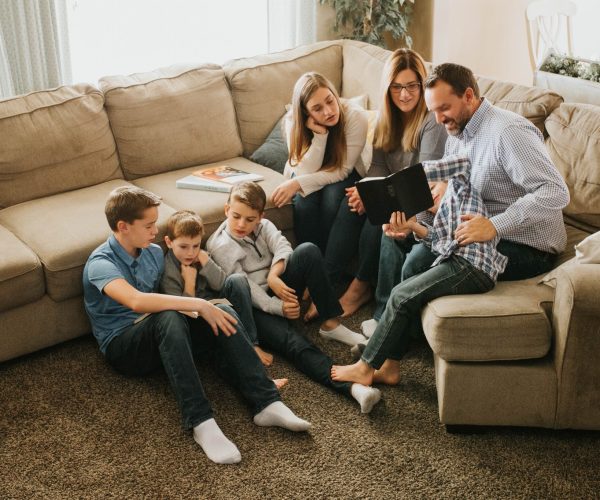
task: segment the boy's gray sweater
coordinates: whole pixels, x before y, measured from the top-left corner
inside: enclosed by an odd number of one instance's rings
[[[253,235],[242,238],[238,238],[230,234],[227,228],[227,221],[223,222],[217,230],[209,239],[206,246],[212,257],[228,276],[233,273],[242,273],[246,275],[250,285],[253,305],[263,311],[272,314],[283,316],[283,302],[278,297],[268,295],[267,277],[272,265],[280,260],[284,260],[284,270],[292,252],[292,248],[289,242],[271,221],[263,218],[255,229]]]
[[[217,292],[221,291],[227,276],[219,266],[210,258],[206,264],[198,270],[195,287],[195,297],[209,300],[218,296]],[[165,265],[159,289],[162,293],[180,296],[189,296],[184,291],[184,282],[181,273],[181,264],[174,255],[170,248],[165,257]]]

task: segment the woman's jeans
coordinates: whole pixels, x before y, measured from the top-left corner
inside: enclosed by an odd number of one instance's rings
[[[294,229],[297,243],[311,242],[317,245],[324,255],[331,229],[335,219],[341,202],[345,197],[345,188],[352,186],[354,182],[352,176],[346,179],[326,186],[306,196],[296,194],[293,199]]]
[[[420,316],[422,308],[429,302],[439,297],[453,295],[483,293],[492,289],[495,283],[488,275],[477,269],[464,259],[453,254],[451,257],[425,272],[403,281],[392,290],[390,298],[374,332],[363,353],[361,359],[375,369],[379,369],[387,358],[398,360],[406,353],[412,337],[411,326],[416,318]]]
[[[237,333],[228,337],[221,332],[216,337],[207,322],[200,318],[190,319],[175,311],[165,311],[152,314],[113,339],[106,349],[106,359],[116,370],[126,375],[135,376],[145,375],[163,366],[176,397],[182,415],[183,425],[186,429],[192,428],[213,416],[211,407],[206,397],[195,365],[194,354],[209,353],[220,375],[239,389],[246,400],[251,403],[253,412],[257,413],[273,402],[280,400],[280,395],[272,381],[268,377],[234,310],[228,306],[217,305],[238,319]]]
[[[358,265],[355,277],[360,280],[376,284],[380,256],[381,226],[371,224],[365,214],[359,215],[351,210],[345,196],[341,202],[329,236],[325,252],[325,261],[329,276],[332,282],[336,282],[340,280],[343,274],[348,268],[353,258],[358,254]]]

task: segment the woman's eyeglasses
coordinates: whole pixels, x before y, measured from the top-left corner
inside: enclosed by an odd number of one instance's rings
[[[403,89],[412,94],[417,92],[421,88],[421,84],[417,82],[413,82],[406,85],[403,85],[395,83],[390,84],[389,88],[391,92],[395,93],[400,94]]]

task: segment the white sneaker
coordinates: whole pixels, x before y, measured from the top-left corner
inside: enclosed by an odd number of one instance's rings
[[[361,330],[363,334],[366,338],[371,338],[375,330],[378,325],[378,321],[374,319],[368,319],[370,320],[366,320],[361,323]]]

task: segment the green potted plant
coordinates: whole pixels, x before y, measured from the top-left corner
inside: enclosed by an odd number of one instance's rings
[[[595,104],[600,106],[600,62],[591,61],[550,52],[534,75],[534,85],[547,88],[555,91],[564,97],[566,102],[575,102]]]
[[[407,47],[412,47],[412,39],[408,34],[408,27],[412,16],[414,0],[320,0],[320,4],[330,4],[334,9],[336,15],[335,19],[334,30],[345,38],[349,38],[366,42],[383,47],[385,47],[385,40],[384,36],[387,32],[393,40],[404,40]]]

